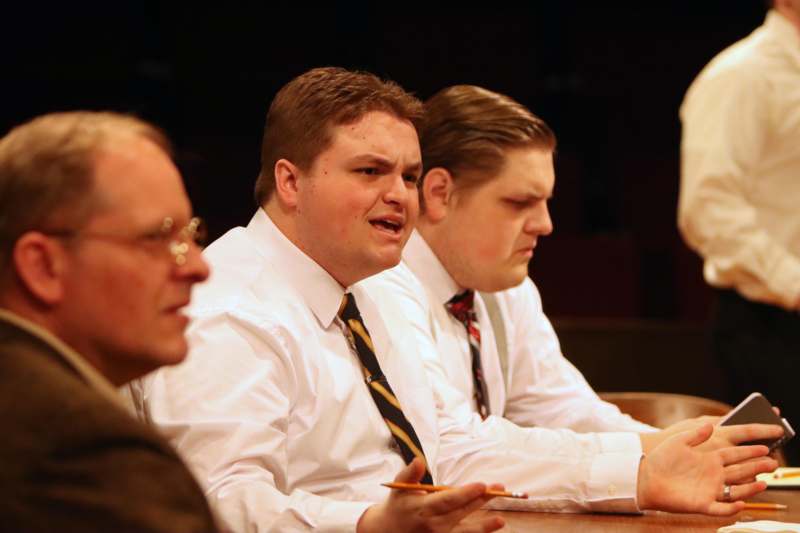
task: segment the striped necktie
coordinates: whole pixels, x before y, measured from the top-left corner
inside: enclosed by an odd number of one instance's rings
[[[359,357],[365,377],[365,381],[382,417],[386,423],[395,440],[406,463],[410,463],[415,457],[420,457],[425,462],[426,470],[421,482],[428,484],[433,483],[420,442],[412,426],[403,413],[401,406],[378,363],[370,336],[362,319],[353,295],[347,292],[343,298],[338,314],[344,326],[344,331],[350,345]]]
[[[483,420],[490,414],[488,393],[485,378],[483,373],[480,355],[481,335],[474,307],[474,291],[468,289],[452,298],[445,304],[449,312],[466,327],[471,356],[474,398],[478,412]]]

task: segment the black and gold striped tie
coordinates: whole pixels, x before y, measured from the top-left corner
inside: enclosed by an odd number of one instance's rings
[[[428,484],[433,483],[420,442],[412,426],[403,413],[401,406],[379,365],[369,333],[364,324],[352,293],[345,293],[338,315],[345,328],[345,333],[352,347],[359,357],[367,386],[380,412],[399,447],[404,460],[408,464],[416,457],[420,457],[426,463],[426,470],[421,482]]]

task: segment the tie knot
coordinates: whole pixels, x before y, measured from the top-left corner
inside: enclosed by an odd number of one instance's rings
[[[354,296],[350,293],[344,293],[337,315],[340,319],[346,323],[351,319],[355,319],[360,320],[360,313],[356,304]]]
[[[449,300],[446,305],[451,314],[458,320],[465,324],[470,321],[474,321],[474,290],[465,290]]]

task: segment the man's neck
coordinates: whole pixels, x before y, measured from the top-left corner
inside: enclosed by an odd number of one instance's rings
[[[420,217],[416,229],[438,260],[444,269],[453,281],[458,287],[460,292],[468,288],[459,284],[457,272],[454,276],[454,270],[452,266],[449,262],[450,258],[446,252],[450,245],[445,240],[446,233],[439,225],[432,224]]]
[[[299,235],[293,214],[290,212],[275,199],[272,199],[261,207],[275,226],[293,245],[321,267],[345,289],[360,280],[345,280],[339,279],[325,263],[316,257],[309,247],[304,245]]]
[[[788,6],[781,4],[776,3],[774,10],[782,16],[793,25],[796,31],[800,34],[800,12],[797,11]]]

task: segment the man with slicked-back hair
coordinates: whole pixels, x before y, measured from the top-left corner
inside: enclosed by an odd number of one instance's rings
[[[484,419],[493,414],[527,427],[564,428],[580,432],[627,432],[638,433],[645,453],[673,434],[703,424],[706,420],[687,420],[661,431],[634,420],[599,398],[580,373],[562,354],[554,331],[542,308],[541,298],[527,271],[539,238],[548,236],[553,228],[547,205],[555,185],[553,161],[556,145],[555,134],[543,120],[511,98],[477,86],[459,85],[441,90],[425,102],[426,116],[420,130],[425,171],[419,189],[422,214],[403,254],[404,264],[413,274],[413,278],[397,268],[381,278],[396,281],[396,297],[409,297],[405,315],[429,314],[430,331],[449,381],[470,403],[475,414]],[[718,428],[714,439],[703,446],[736,444],[743,435],[739,428]],[[456,310],[469,306],[470,320]],[[414,295],[418,280],[425,289]]]

